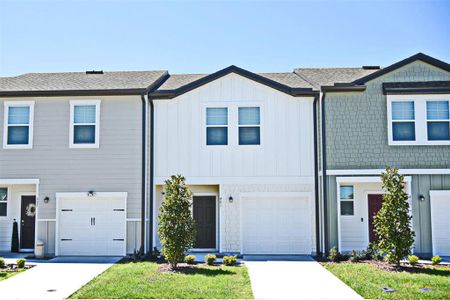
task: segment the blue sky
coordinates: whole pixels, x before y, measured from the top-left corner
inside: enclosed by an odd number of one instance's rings
[[[46,1],[0,0],[0,76],[13,76],[29,72],[83,71],[90,69],[117,70],[142,70],[167,69],[172,73],[197,73],[212,72],[232,64],[257,72],[268,71],[291,71],[294,67],[334,66],[388,65],[418,52],[423,52],[445,61],[450,62],[450,1],[255,1],[139,1],[135,0],[121,1]]]

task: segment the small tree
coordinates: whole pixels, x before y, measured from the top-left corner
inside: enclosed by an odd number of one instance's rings
[[[386,171],[381,174],[381,178],[383,183],[383,187],[387,193],[383,197],[382,207],[376,215],[374,220],[375,230],[378,237],[378,247],[386,256],[386,260],[399,266],[400,260],[409,255],[413,244],[415,235],[410,226],[412,218],[409,213],[409,207],[408,196],[404,189],[405,185],[403,176],[399,174],[397,168],[386,167]]]
[[[158,233],[162,244],[162,252],[172,268],[176,268],[178,263],[183,262],[185,257],[185,252],[193,246],[195,239],[195,223],[191,213],[191,202],[192,194],[185,184],[185,178],[180,175],[176,175],[165,181],[165,196],[160,209]]]

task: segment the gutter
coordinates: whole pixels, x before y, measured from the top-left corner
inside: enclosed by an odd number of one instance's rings
[[[68,96],[92,96],[125,95],[141,95],[146,92],[146,89],[140,88],[135,89],[106,89],[84,90],[39,90],[17,91],[0,91],[0,97],[24,97],[28,96],[43,97]]]
[[[146,141],[146,137],[147,129],[146,124],[147,112],[146,114],[147,106],[147,101],[145,93],[141,94],[142,108],[142,167],[141,174],[142,178],[141,187],[141,240],[140,253],[143,254],[145,253],[145,241],[146,209],[146,156],[147,152]]]
[[[315,224],[316,230],[315,228],[316,236],[316,255],[318,255],[320,248],[320,223],[319,200],[319,191],[318,160],[318,143],[317,120],[317,105],[320,95],[316,95],[314,99],[313,106],[313,119],[314,141],[314,170],[315,178],[314,182],[315,198]]]
[[[322,120],[321,119],[322,133],[322,170],[323,192],[323,201],[324,221],[323,219],[324,225],[324,248],[325,256],[328,252],[328,210],[327,212],[328,207],[327,202],[328,202],[327,195],[327,176],[326,172],[327,168],[326,159],[326,127],[325,116],[326,118],[325,109],[325,100],[326,96],[325,91],[322,95],[322,112],[321,116]]]

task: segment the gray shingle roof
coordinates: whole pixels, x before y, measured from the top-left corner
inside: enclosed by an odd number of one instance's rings
[[[14,77],[0,77],[0,91],[10,92],[19,91],[60,91],[93,90],[106,90],[129,89],[145,89],[151,85],[167,72],[165,71],[121,71],[117,72],[104,72],[104,74],[86,74],[86,72],[54,73],[29,73]]]
[[[380,70],[378,69],[349,68],[295,68],[295,73],[310,83],[318,90],[321,86],[328,86],[333,85],[336,83],[349,83],[355,80],[373,73]]]
[[[295,74],[296,73],[290,72],[291,73],[285,72],[287,73],[257,73],[259,75],[292,88],[313,88],[313,86],[305,80]],[[173,74],[160,86],[158,90],[174,90],[179,88],[204,77],[210,74]]]

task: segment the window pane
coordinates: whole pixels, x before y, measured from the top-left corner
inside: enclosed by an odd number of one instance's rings
[[[415,123],[413,122],[393,122],[393,140],[396,141],[415,141]]]
[[[74,128],[74,144],[95,144],[95,125],[75,125]]]
[[[228,115],[227,113],[228,109],[226,108],[207,108],[207,125],[227,125],[228,123]]]
[[[341,215],[346,216],[350,216],[354,215],[354,202],[352,201],[341,201],[340,203]]]
[[[435,140],[450,140],[450,133],[449,122],[428,122],[427,126],[428,136],[428,140],[432,141]]]
[[[448,120],[449,118],[449,102],[447,101],[427,101],[427,119],[430,120]]]
[[[27,126],[9,126],[8,129],[8,135],[7,144],[10,145],[27,145],[29,142],[29,127]]]
[[[227,145],[227,127],[208,127],[207,130],[207,145]]]
[[[341,186],[340,189],[340,199],[354,199],[354,190],[353,186]]]
[[[0,204],[0,216],[7,216],[7,203],[3,202],[1,203]]]
[[[94,105],[78,105],[74,107],[74,123],[95,123],[96,121],[96,106]]]
[[[396,101],[392,102],[392,120],[414,120],[415,116],[414,111],[414,102],[412,101]]]
[[[8,124],[29,124],[29,121],[30,107],[26,106],[21,106],[17,107],[9,107],[8,112]]]
[[[240,107],[239,110],[239,125],[259,125],[260,123],[260,108],[258,107]]]
[[[240,127],[239,130],[239,145],[259,145],[260,143],[260,128],[258,127]]]
[[[6,201],[7,199],[7,188],[0,188],[0,201]]]

